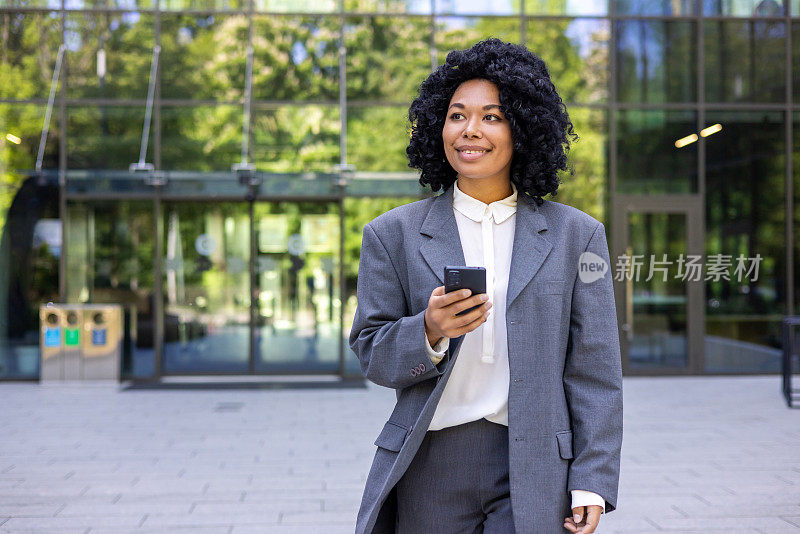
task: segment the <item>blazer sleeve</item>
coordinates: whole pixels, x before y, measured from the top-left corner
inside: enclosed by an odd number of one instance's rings
[[[620,458],[623,428],[623,407],[621,358],[609,252],[603,223],[598,223],[585,249],[603,259],[609,265],[605,275],[596,281],[585,283],[577,277],[573,291],[567,353],[563,378],[572,424],[574,458],[569,468],[568,479],[568,491],[576,489],[598,493],[606,502],[605,512],[613,511],[616,507],[620,467]]]
[[[361,252],[357,282],[357,307],[349,339],[349,345],[359,358],[363,375],[369,380],[379,385],[396,389],[401,389],[422,381],[443,375],[444,362],[438,368],[431,359],[427,350],[424,319],[425,309],[414,315],[410,315],[399,276],[387,249],[373,228],[367,223],[363,232]]]

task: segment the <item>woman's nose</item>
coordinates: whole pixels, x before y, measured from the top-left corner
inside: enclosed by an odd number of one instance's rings
[[[464,137],[471,138],[480,138],[482,135],[479,129],[468,123],[463,132]]]

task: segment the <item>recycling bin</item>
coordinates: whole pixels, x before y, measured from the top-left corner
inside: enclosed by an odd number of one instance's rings
[[[104,379],[109,380],[119,380],[121,362],[122,342],[122,307],[118,305],[84,305],[83,310],[82,367],[82,378],[88,380]]]
[[[82,378],[81,345],[81,329],[83,321],[83,311],[81,305],[62,305],[62,330],[63,334],[62,341],[63,380],[79,380]]]
[[[62,353],[63,347],[62,336],[63,310],[59,307],[51,304],[40,306],[40,351],[41,355],[40,376],[41,381],[63,380],[64,370]]]
[[[41,381],[72,380],[95,380],[100,379],[119,380],[120,373],[122,341],[122,307],[118,305],[55,304],[51,303],[40,307],[40,323]]]

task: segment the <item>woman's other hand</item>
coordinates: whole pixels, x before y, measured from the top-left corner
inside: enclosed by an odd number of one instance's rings
[[[571,517],[565,518],[564,527],[572,533],[583,534],[587,534],[594,533],[599,523],[602,507],[594,505],[573,508],[573,512],[574,516],[579,516],[577,522]]]
[[[429,304],[425,314],[425,328],[429,343],[432,347],[443,337],[453,338],[458,337],[474,330],[487,320],[492,303],[488,301],[488,296],[484,293],[470,296],[472,292],[468,289],[459,290],[446,293],[444,286],[439,286],[433,290],[429,299]],[[478,305],[479,307],[461,316],[455,316],[460,312]]]

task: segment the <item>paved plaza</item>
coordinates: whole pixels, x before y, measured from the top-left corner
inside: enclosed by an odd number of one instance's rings
[[[374,451],[373,441],[393,408],[395,392],[372,385],[355,389],[308,389],[128,390],[116,384],[66,384],[0,383],[2,433],[0,439],[0,532],[74,533],[78,534],[168,532],[208,534],[274,533],[352,533],[360,496]],[[800,409],[789,410],[779,393],[779,376],[750,377],[633,377],[624,379],[625,423],[619,509],[601,519],[598,533],[704,532],[749,533],[800,533]]]

